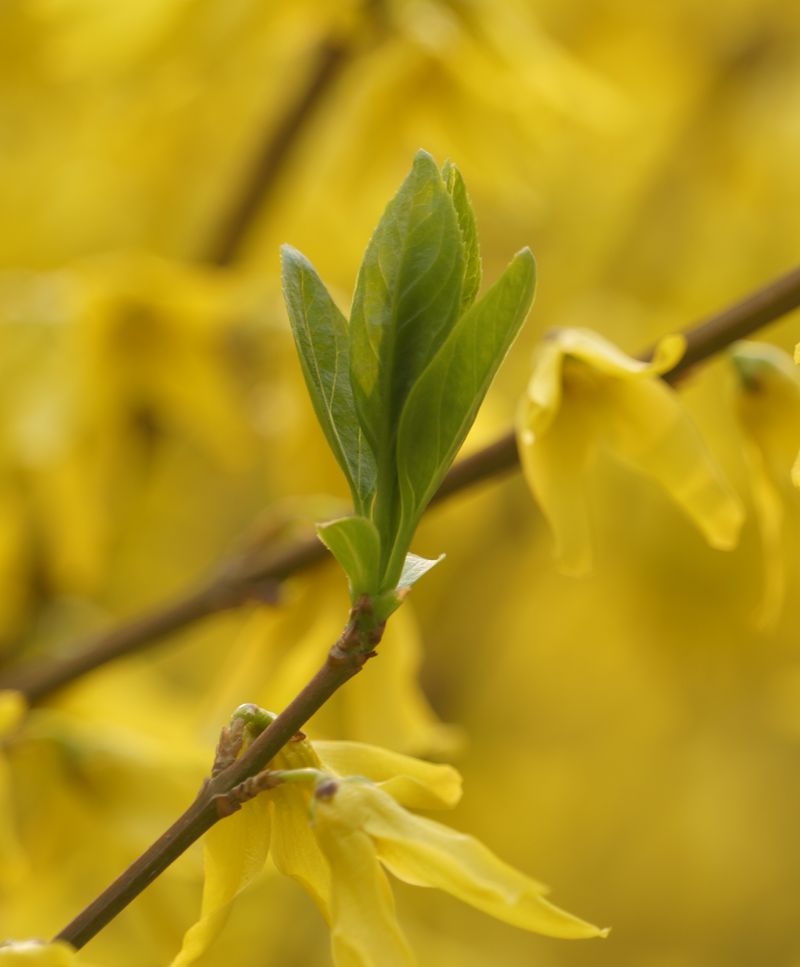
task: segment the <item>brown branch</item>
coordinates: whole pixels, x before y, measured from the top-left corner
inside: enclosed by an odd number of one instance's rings
[[[36,703],[77,678],[116,659],[143,649],[203,618],[254,600],[264,601],[274,600],[281,582],[291,575],[308,569],[326,559],[327,551],[315,537],[268,549],[260,553],[246,553],[225,563],[195,588],[168,603],[110,629],[92,636],[70,648],[66,656],[9,670],[0,676],[0,689],[14,689],[23,693],[29,703]]]
[[[19,689],[32,702],[38,701],[81,675],[127,654],[138,651],[210,614],[241,604],[255,597],[263,598],[265,590],[273,589],[284,579],[324,560],[328,554],[319,542],[312,538],[281,548],[269,550],[261,555],[234,559],[198,588],[148,614],[101,633],[74,648],[68,657],[9,671],[0,676],[0,688]],[[665,379],[674,382],[696,364],[711,357],[727,346],[800,306],[800,268],[797,268],[733,305],[685,330],[688,346],[686,354]],[[454,464],[434,498],[437,502],[485,480],[495,478],[519,466],[514,432],[510,431],[492,443]]]
[[[301,131],[347,63],[352,49],[349,43],[339,40],[328,40],[318,50],[306,87],[300,92],[296,101],[291,104],[276,128],[259,148],[249,174],[244,178],[240,193],[233,200],[219,232],[205,256],[205,260],[223,266],[230,265],[235,259],[260,209],[272,192]]]
[[[789,272],[718,313],[684,331],[687,341],[687,351],[672,371],[664,377],[671,383],[683,376],[694,366],[718,353],[734,342],[744,338],[761,328],[800,307],[800,266]]]
[[[373,654],[383,632],[383,626],[369,622],[368,601],[352,610],[347,626],[318,672],[295,698],[232,764],[206,782],[194,802],[172,826],[115,881],[54,938],[81,948],[116,916],[194,842],[219,820],[231,811],[225,795],[246,779],[262,771],[267,765],[335,691],[356,674]]]
[[[305,84],[287,108],[275,127],[267,133],[257,150],[251,165],[242,182],[238,193],[232,200],[214,239],[205,255],[203,260],[223,266],[233,263],[240,251],[252,226],[264,204],[273,194],[300,136],[346,68],[360,49],[364,35],[362,31],[358,36],[343,37],[337,33],[324,41],[317,50]],[[368,25],[375,26],[379,21],[380,3],[376,0],[365,0],[364,13]]]
[[[356,674],[373,654],[384,629],[369,622],[368,603],[364,601],[352,611],[344,632],[315,676],[254,742],[242,756],[207,782],[192,805],[157,841],[55,938],[81,948],[120,912],[179,856],[231,808],[225,795],[249,777],[258,774],[336,690]],[[667,377],[673,380],[693,365],[717,352],[729,343],[800,305],[800,269],[687,332],[689,350],[685,358]],[[439,494],[447,495],[512,466],[516,457],[512,436],[507,436],[454,467]],[[307,544],[298,560],[316,559],[319,553]],[[219,798],[224,800],[227,808],[219,809]]]

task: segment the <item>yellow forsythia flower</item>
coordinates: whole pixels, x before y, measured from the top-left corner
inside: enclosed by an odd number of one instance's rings
[[[389,793],[368,781],[331,782],[331,795],[319,796],[314,811],[314,833],[331,870],[332,886],[331,925],[334,961],[342,967],[367,967],[411,964],[415,962],[395,918],[391,891],[383,868],[409,884],[438,888],[507,923],[550,936],[570,939],[603,936],[607,932],[576,918],[544,900],[546,888],[504,863],[474,838],[407,811]]]
[[[331,920],[331,877],[328,865],[315,839],[310,820],[312,789],[309,784],[286,783],[256,797],[240,810],[216,824],[204,837],[205,877],[200,919],[185,935],[182,948],[170,967],[184,967],[195,962],[208,948],[224,926],[233,900],[263,870],[268,854],[279,871],[295,879],[312,897],[327,921]],[[313,743],[303,740],[287,745],[269,765],[274,770],[314,769],[331,773],[345,772],[367,776],[405,805],[417,808],[432,809],[455,805],[460,797],[461,781],[457,772],[449,766],[433,764],[362,743],[335,741]]]
[[[764,563],[763,591],[756,616],[758,626],[763,630],[771,630],[779,616],[784,602],[786,578],[785,571],[784,510],[794,463],[794,473],[798,474],[797,451],[800,441],[800,380],[789,356],[778,348],[765,344],[741,341],[732,348],[731,355],[737,375],[736,413],[744,435],[744,451],[750,473],[751,491],[763,549]]]
[[[743,518],[742,506],[712,462],[697,431],[675,393],[659,376],[672,368],[682,355],[686,344],[680,335],[662,339],[649,363],[632,358],[599,335],[584,329],[564,329],[554,332],[540,344],[535,357],[533,374],[518,411],[517,428],[518,443],[524,474],[553,531],[560,568],[568,573],[583,574],[591,568],[591,538],[585,474],[600,448],[608,450],[644,474],[656,479],[670,497],[688,514],[714,548],[729,549],[735,545]]]
[[[12,732],[22,720],[26,710],[26,702],[24,696],[19,692],[11,690],[0,691],[0,739]]]
[[[506,922],[547,935],[573,938],[605,935],[603,931],[549,904],[543,897],[546,888],[506,865],[475,839],[408,812],[407,808],[432,809],[454,806],[461,796],[461,778],[454,769],[358,742],[310,742],[304,739],[290,743],[270,764],[271,769],[284,771],[287,781],[255,797],[237,813],[217,823],[205,838],[206,873],[201,918],[186,934],[182,948],[171,967],[184,967],[195,962],[213,942],[225,921],[231,902],[261,869],[269,853],[277,870],[295,879],[311,895],[331,929],[334,960],[339,967],[390,967],[415,961],[396,919],[392,894],[384,868],[408,883],[437,887]]]

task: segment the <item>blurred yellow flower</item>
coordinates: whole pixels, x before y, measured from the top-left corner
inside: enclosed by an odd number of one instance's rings
[[[713,548],[730,549],[736,544],[744,513],[739,501],[713,463],[697,431],[674,391],[658,377],[673,368],[686,349],[682,336],[669,336],[660,341],[650,362],[643,362],[627,355],[602,337],[585,329],[557,329],[541,343],[535,356],[533,373],[518,410],[517,437],[524,474],[553,531],[560,568],[566,573],[581,574],[591,569],[591,536],[585,476],[598,451],[604,448],[658,482],[669,496],[689,515]]]
[[[18,839],[12,799],[12,789],[13,779],[8,765],[4,740],[14,731],[22,720],[26,710],[26,703],[23,696],[19,692],[6,690],[0,692],[0,897],[17,886],[26,869],[24,853]]]
[[[798,453],[792,468],[792,481],[796,487],[800,488],[800,453]],[[800,343],[795,348],[794,361],[796,364],[800,364]]]
[[[0,691],[0,740],[14,730],[22,720],[26,710],[26,702],[24,697],[21,693],[11,690]]]
[[[187,933],[181,950],[170,967],[187,967],[205,952],[221,930],[234,897],[261,871],[269,850],[276,869],[297,880],[312,897],[330,926],[334,961],[340,967],[384,967],[414,963],[414,957],[396,919],[392,892],[383,867],[407,883],[439,888],[505,922],[551,936],[573,938],[606,935],[601,930],[549,904],[543,897],[547,888],[506,865],[475,839],[408,812],[406,807],[432,809],[455,806],[461,794],[461,778],[452,767],[431,763],[360,742],[310,742],[305,737],[289,744],[272,762],[269,769],[278,784],[245,803],[239,812],[222,820],[207,834],[205,842],[206,872],[201,918]]]
[[[731,357],[737,375],[736,414],[743,433],[744,451],[750,475],[751,492],[763,549],[764,573],[762,594],[756,615],[757,626],[763,630],[773,629],[784,603],[786,581],[785,564],[786,548],[783,534],[786,502],[790,491],[790,478],[797,484],[800,468],[796,456],[800,440],[800,380],[789,356],[780,349],[766,344],[742,341],[731,349]]]
[[[61,943],[53,944],[46,944],[36,941],[18,941],[0,947],[0,959],[4,964],[37,965],[44,967],[67,967],[75,963],[75,952],[69,945]]]
[[[35,940],[12,941],[0,946],[0,962],[5,967],[12,967],[17,964],[21,967],[84,967],[89,967],[88,962],[78,958],[78,953],[68,944],[61,942],[47,943]]]

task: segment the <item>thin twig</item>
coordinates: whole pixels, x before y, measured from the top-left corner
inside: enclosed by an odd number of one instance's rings
[[[160,838],[96,899],[59,933],[56,939],[67,941],[77,948],[82,947],[118,914],[163,871],[226,812],[218,808],[218,801],[246,779],[259,773],[338,688],[360,671],[380,639],[382,628],[363,631],[363,611],[353,610],[347,627],[316,675],[253,743],[242,756],[207,782],[192,805]],[[800,305],[800,273],[799,269],[736,305],[686,332],[690,353],[668,376],[671,381],[698,362],[721,350],[724,346]],[[441,492],[449,494],[510,467],[516,454],[512,438],[507,436],[484,450],[456,466],[450,474],[455,483],[444,484]]]
[[[327,551],[316,538],[307,538],[287,545],[267,548],[261,553],[248,552],[223,564],[197,586],[172,601],[67,648],[65,656],[9,670],[0,677],[0,689],[14,689],[23,693],[29,703],[36,703],[83,675],[116,659],[141,650],[211,615],[255,600],[263,602],[275,599],[281,582],[293,574],[307,570],[326,559]]]
[[[259,211],[273,190],[299,134],[349,60],[352,45],[346,41],[332,39],[324,43],[318,51],[306,86],[288,109],[276,128],[260,147],[249,174],[244,178],[239,195],[234,199],[219,231],[205,256],[205,260],[225,267],[234,262]]]
[[[0,677],[0,688],[19,689],[31,703],[39,701],[80,676],[123,656],[140,650],[210,614],[239,605],[254,598],[263,599],[265,589],[275,588],[281,581],[325,560],[328,553],[314,537],[281,548],[269,549],[261,555],[234,559],[195,589],[141,617],[125,622],[70,649],[67,657],[9,671]],[[711,357],[733,342],[766,325],[800,306],[800,268],[797,268],[731,306],[685,330],[688,346],[686,354],[665,379],[673,384],[698,363]],[[434,498],[437,502],[483,481],[496,478],[518,467],[518,457],[514,432],[510,430],[492,443],[454,464]]]
[[[226,795],[247,779],[261,772],[319,708],[347,681],[359,672],[368,659],[372,657],[383,632],[383,625],[362,627],[367,604],[363,603],[352,610],[347,626],[316,674],[295,698],[231,765],[211,777],[204,785],[194,802],[172,826],[118,878],[55,937],[80,949],[118,914],[194,842],[218,821],[230,813]]]
[[[274,194],[292,152],[307,126],[361,47],[367,32],[362,29],[357,35],[343,36],[338,33],[323,41],[316,52],[306,82],[294,101],[290,102],[276,126],[268,132],[259,146],[248,170],[204,257],[205,261],[225,266],[234,262],[266,201]],[[375,0],[366,0],[364,7],[364,24],[375,27],[380,21],[380,3]]]
[[[687,350],[676,366],[665,377],[670,383],[682,377],[696,364],[718,353],[737,340],[742,339],[800,306],[800,266],[728,307],[683,332],[687,339]]]

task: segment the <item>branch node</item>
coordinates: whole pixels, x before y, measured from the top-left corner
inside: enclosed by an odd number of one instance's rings
[[[246,724],[244,718],[235,716],[228,725],[223,726],[217,746],[211,772],[212,778],[216,776],[230,766],[238,756],[244,744],[244,735]]]
[[[218,817],[223,818],[231,815],[241,809],[244,803],[254,798],[260,793],[281,784],[282,780],[273,770],[266,769],[244,780],[226,793],[216,794],[212,798]]]

